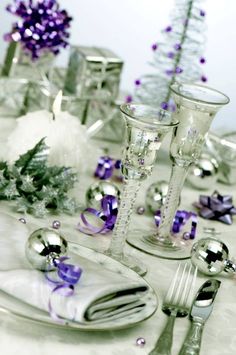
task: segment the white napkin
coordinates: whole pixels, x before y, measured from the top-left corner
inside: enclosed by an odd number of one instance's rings
[[[148,291],[148,287],[145,281],[141,279],[131,279],[117,273],[105,269],[99,264],[78,255],[72,255],[68,262],[73,264],[77,264],[82,267],[83,271],[81,278],[76,286],[74,295],[67,297],[63,296],[56,292],[52,294],[53,286],[47,281],[43,272],[32,269],[26,260],[24,252],[24,246],[29,234],[27,228],[19,222],[11,217],[4,215],[0,215],[0,249],[3,256],[0,260],[0,288],[5,292],[31,305],[48,312],[50,299],[53,310],[59,317],[85,324],[97,323],[114,320],[122,317],[126,317],[143,310],[146,306],[146,301],[144,296]]]

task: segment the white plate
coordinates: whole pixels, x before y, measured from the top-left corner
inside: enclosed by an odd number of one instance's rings
[[[66,324],[58,323],[52,319],[48,313],[31,306],[1,291],[0,292],[0,311],[14,316],[21,319],[27,320],[46,325],[65,328],[68,329],[91,330],[95,331],[102,330],[110,330],[127,328],[137,324],[148,318],[156,311],[158,304],[157,297],[153,289],[148,284],[148,292],[144,294],[143,298],[147,305],[141,311],[127,317],[125,317],[111,321],[107,321],[102,323],[89,325],[71,321],[66,322]],[[72,252],[89,259],[101,265],[105,268],[124,275],[131,279],[139,281],[141,277],[133,271],[117,261],[105,255],[93,250],[77,244],[69,242],[69,250]],[[147,282],[142,279],[142,283]]]

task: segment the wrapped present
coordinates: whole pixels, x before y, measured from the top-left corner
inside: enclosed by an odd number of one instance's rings
[[[99,99],[113,101],[118,97],[119,89],[120,77],[123,65],[123,61],[118,56],[108,49],[91,47],[76,46],[72,46],[71,49],[69,63],[65,81],[64,91],[67,93],[73,94],[90,99]]]
[[[218,180],[228,185],[236,184],[236,131],[232,131],[234,132],[229,132],[221,136],[218,136],[212,133],[209,136],[206,142],[207,148],[210,152],[214,154],[214,155],[218,161],[219,165],[219,176]]]

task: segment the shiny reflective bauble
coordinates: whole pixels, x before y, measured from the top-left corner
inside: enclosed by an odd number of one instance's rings
[[[57,258],[66,254],[67,250],[67,241],[54,229],[46,228],[42,228],[33,232],[28,239],[25,249],[26,256],[29,261],[34,268],[44,271],[48,270],[50,263],[50,267],[53,264],[49,262],[54,258]]]
[[[153,213],[160,209],[163,205],[165,201],[166,195],[167,197],[168,187],[168,182],[167,182],[163,180],[162,181],[156,182],[150,185],[148,189],[147,189],[145,202],[148,209],[151,213]]]
[[[100,209],[101,207],[101,199],[106,195],[111,195],[117,197],[119,201],[120,193],[120,191],[118,187],[114,184],[108,181],[98,181],[100,182],[93,183],[88,189],[86,193],[86,203],[88,207],[92,207],[96,209]]]
[[[148,189],[147,189],[145,202],[148,210],[150,211],[148,212],[155,213],[158,209],[159,211],[164,204],[168,191],[168,189],[169,185],[167,181],[163,180],[160,181],[152,184],[151,184]],[[180,203],[180,198],[179,200],[179,205]]]
[[[190,167],[189,172],[187,178],[188,182],[195,188],[202,190],[206,190],[213,187],[212,186],[216,183],[218,177],[219,167],[218,163],[214,157],[208,154],[203,154],[200,158],[194,165]]]
[[[231,271],[227,269],[227,267],[229,262],[228,257],[229,252],[227,246],[221,241],[217,239],[213,238],[203,238],[194,244],[191,251],[191,260],[194,266],[197,266],[199,271],[200,271],[206,275],[216,275],[223,271]],[[232,264],[231,267],[232,270]]]

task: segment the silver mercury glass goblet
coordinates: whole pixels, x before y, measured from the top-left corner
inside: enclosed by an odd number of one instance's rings
[[[122,163],[122,173],[124,177],[124,182],[123,191],[121,195],[120,204],[116,223],[114,228],[110,246],[106,253],[115,259],[126,265],[141,275],[146,274],[146,267],[140,261],[129,255],[124,255],[123,250],[130,221],[131,216],[136,198],[138,192],[142,181],[146,179],[151,174],[156,157],[156,154],[166,133],[170,131],[172,128],[177,126],[178,121],[172,119],[170,113],[164,110],[155,108],[140,104],[125,104],[121,106],[121,111],[126,123],[126,138]]]
[[[172,171],[167,196],[163,207],[161,210],[161,222],[157,232],[135,231],[131,231],[128,239],[128,243],[137,248],[147,253],[164,258],[171,259],[185,259],[190,257],[190,252],[191,248],[188,243],[173,236],[171,232],[173,221],[177,208],[180,196],[185,179],[190,166],[199,158],[204,142],[212,121],[218,110],[229,102],[229,98],[222,93],[206,86],[188,83],[175,83],[170,87],[176,104],[176,110],[173,116],[180,122],[172,139],[170,150],[170,155],[172,162]]]

